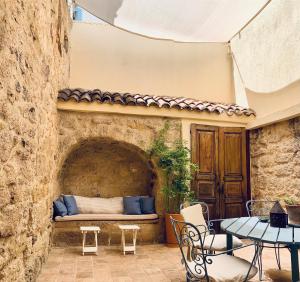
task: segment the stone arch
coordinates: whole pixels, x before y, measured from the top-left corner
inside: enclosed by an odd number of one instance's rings
[[[59,111],[58,129],[59,131],[59,143],[58,154],[55,158],[57,162],[56,181],[53,191],[53,200],[62,192],[59,181],[63,166],[68,157],[83,144],[89,140],[93,140],[108,139],[125,144],[134,149],[135,152],[139,152],[141,157],[148,158],[146,152],[151,146],[158,133],[164,126],[167,121],[170,126],[166,137],[170,145],[175,140],[181,137],[181,122],[175,119],[156,117],[149,117],[129,115],[111,114],[88,112]],[[155,197],[156,212],[161,216],[163,215],[163,198],[160,191],[163,186],[163,174],[156,166],[154,162],[151,164],[154,176],[152,193]]]
[[[153,190],[157,176],[152,162],[146,152],[137,146],[123,141],[119,141],[114,139],[101,137],[102,138],[89,138],[82,140],[68,150],[69,152],[64,161],[59,174],[59,184],[61,193],[66,194],[71,194],[94,197],[94,196],[107,197],[139,195],[153,195]]]

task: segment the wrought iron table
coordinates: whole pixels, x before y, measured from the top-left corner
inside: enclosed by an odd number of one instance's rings
[[[247,238],[259,243],[284,244],[290,250],[291,258],[292,280],[294,282],[299,281],[299,268],[298,253],[298,249],[300,249],[300,228],[298,227],[289,226],[286,228],[279,228],[271,227],[269,223],[261,221],[258,217],[243,217],[239,218],[224,219],[221,224],[221,229],[225,231],[227,235],[227,250],[232,250],[232,235],[237,236],[241,238]],[[232,255],[232,251],[228,251],[228,254]]]

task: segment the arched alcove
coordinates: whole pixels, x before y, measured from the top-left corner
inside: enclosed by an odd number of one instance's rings
[[[154,185],[155,175],[152,164],[148,158],[146,153],[134,145],[128,143],[107,138],[101,138],[86,140],[82,142],[69,154],[64,163],[59,178],[61,193],[93,197],[97,196],[104,197],[128,196],[137,195],[152,195],[152,189]]]

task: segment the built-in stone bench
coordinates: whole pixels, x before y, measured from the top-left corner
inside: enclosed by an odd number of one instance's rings
[[[78,214],[64,217],[56,216],[53,225],[53,230],[52,241],[54,246],[79,246],[82,242],[82,235],[79,230],[80,226],[99,226],[101,230],[99,239],[99,243],[103,245],[114,244],[121,244],[121,235],[120,230],[118,227],[119,224],[134,224],[139,225],[140,229],[138,233],[137,242],[140,244],[148,244],[161,242],[161,223],[157,214],[128,215],[124,214]],[[87,244],[92,243],[93,238],[87,238]],[[131,239],[132,234],[128,234],[128,238]]]

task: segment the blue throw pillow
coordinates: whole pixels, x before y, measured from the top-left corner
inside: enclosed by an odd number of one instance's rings
[[[155,205],[154,198],[152,197],[144,197],[140,198],[140,200],[141,210],[143,214],[154,214],[155,212]]]
[[[53,203],[54,217],[57,216],[62,216],[62,217],[67,215],[68,214],[67,209],[63,202],[58,199],[59,200],[54,201]]]
[[[79,213],[76,201],[74,197],[75,196],[69,195],[70,196],[64,195],[63,198],[63,200],[68,212],[68,215],[75,215]]]
[[[124,213],[130,215],[138,215],[142,214],[141,210],[140,201],[140,197],[138,196],[135,196],[131,197],[124,197],[123,199],[124,209]]]

